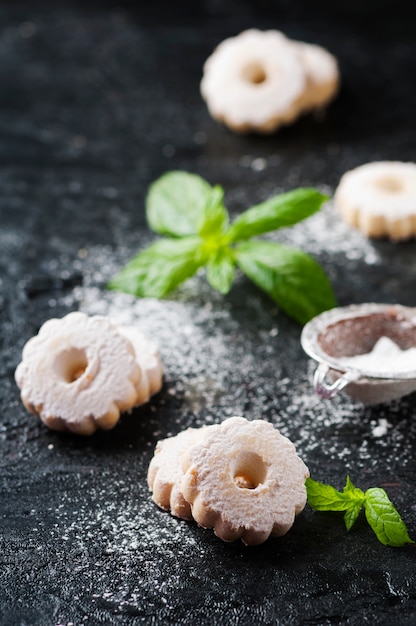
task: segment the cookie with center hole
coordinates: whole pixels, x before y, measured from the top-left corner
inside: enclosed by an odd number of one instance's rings
[[[270,423],[262,420],[249,421],[242,417],[236,416],[225,420],[222,424],[210,427],[200,442],[188,449],[182,457],[183,472],[182,492],[186,501],[190,503],[193,517],[203,528],[213,528],[216,535],[225,541],[242,540],[245,545],[257,545],[272,537],[282,536],[292,527],[296,515],[302,511],[307,500],[305,482],[309,474],[308,468],[296,453],[295,446]]]

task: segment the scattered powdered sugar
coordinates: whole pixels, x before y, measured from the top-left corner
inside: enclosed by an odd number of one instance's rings
[[[75,577],[83,579],[83,586],[88,598],[88,613],[105,609],[117,614],[128,613],[129,609],[141,606],[143,598],[143,586],[146,587],[146,614],[170,602],[181,583],[183,567],[192,552],[197,549],[200,560],[204,558],[204,547],[200,545],[183,521],[164,514],[151,502],[146,486],[139,478],[137,462],[133,459],[131,465],[138,475],[127,472],[122,479],[109,470],[102,469],[100,475],[85,471],[82,477],[82,488],[77,496],[77,490],[72,487],[70,495],[64,490],[55,511],[50,511],[57,521],[49,533],[62,542],[69,553],[76,547],[74,558],[62,562],[56,565],[68,581]],[[75,596],[70,600],[82,616],[83,607],[81,596]],[[92,559],[94,563],[93,576],[89,575],[87,565]],[[164,524],[158,523],[158,518],[163,515]],[[167,566],[170,575],[165,575]],[[43,531],[41,522],[39,530]],[[67,480],[71,483],[71,475]]]
[[[139,299],[120,293],[101,293],[96,289],[82,289],[80,304],[80,309],[90,315],[106,315],[119,324],[136,327],[158,344],[164,365],[166,381],[175,380],[178,387],[185,395],[189,409],[196,412],[206,405],[214,403],[217,396],[225,393],[230,371],[234,368],[233,353],[226,347],[238,334],[238,323],[229,316],[225,310],[215,310],[210,302],[200,306],[169,300]],[[255,369],[255,356],[239,347],[239,366],[247,371]]]
[[[103,291],[96,287],[76,287],[75,292],[81,310],[91,315],[98,314],[107,315],[120,324],[134,325],[158,343],[165,369],[164,389],[161,399],[155,401],[154,438],[161,438],[174,434],[190,426],[195,427],[219,422],[233,415],[241,415],[250,419],[266,419],[273,422],[283,434],[293,441],[305,462],[324,456],[347,472],[357,467],[357,454],[367,466],[370,460],[364,440],[368,436],[380,437],[363,418],[364,407],[344,396],[325,403],[314,392],[312,382],[315,364],[305,356],[304,367],[300,366],[297,335],[281,336],[279,318],[273,319],[267,310],[260,310],[261,303],[254,298],[250,306],[258,319],[257,331],[245,328],[244,323],[235,316],[235,312],[229,302],[216,293],[207,301],[194,301],[139,299],[125,294]],[[168,428],[157,419],[157,405],[170,404],[173,400],[177,401],[175,424],[170,423]],[[187,288],[201,294],[203,279],[196,277]],[[295,353],[297,361],[292,361]]]
[[[361,441],[373,433],[364,416],[366,409],[343,394],[329,402],[322,401],[314,392],[312,382],[316,364],[303,353],[300,344],[300,328],[293,324],[259,293],[251,291],[243,303],[220,295],[209,287],[204,276],[198,275],[188,281],[167,299],[159,300],[149,298],[137,299],[132,296],[103,289],[104,284],[121,267],[113,250],[107,246],[93,246],[75,261],[77,271],[82,271],[84,283],[50,304],[76,308],[88,314],[107,315],[119,324],[135,326],[158,344],[164,366],[164,389],[152,405],[154,430],[153,436],[159,438],[174,434],[187,427],[219,422],[232,415],[242,415],[250,419],[269,419],[297,445],[300,455],[313,458],[315,454],[323,454],[332,460],[354,460]],[[358,255],[360,250],[371,256],[374,244],[367,242],[363,247],[362,234],[349,230],[349,241],[345,236],[346,226],[333,215],[332,208],[328,207],[291,230],[291,238],[299,248],[306,240],[310,249],[323,249],[326,243]],[[179,408],[167,426],[158,419],[158,407],[174,403]],[[357,439],[351,446],[345,444],[345,432]],[[125,249],[121,253],[124,263],[130,254]],[[237,279],[236,292],[243,289]]]
[[[205,542],[197,526],[165,514],[152,502],[146,482],[147,467],[156,441],[186,429],[219,422],[233,415],[269,420],[292,441],[317,481],[332,476],[342,490],[347,473],[360,488],[372,486],[404,469],[412,461],[416,426],[412,423],[413,403],[405,401],[375,408],[365,407],[342,394],[330,401],[322,401],[314,392],[312,381],[316,364],[305,355],[300,345],[301,328],[277,310],[260,292],[238,284],[227,298],[210,289],[203,275],[195,276],[166,300],[142,299],[104,289],[105,283],[129,257],[128,250],[118,251],[118,262],[111,247],[96,246],[81,250],[71,269],[82,274],[82,284],[48,298],[50,318],[76,308],[90,315],[107,315],[119,324],[135,326],[158,344],[164,365],[164,386],[147,406],[122,417],[118,430],[129,424],[129,438],[117,440],[117,433],[98,433],[97,440],[107,442],[105,449],[84,458],[85,442],[72,441],[69,447],[63,436],[47,440],[46,451],[64,465],[50,481],[57,507],[50,511],[50,526],[40,513],[35,525],[56,543],[57,551],[54,564],[64,580],[82,579],[87,598],[70,597],[77,623],[83,624],[82,616],[93,613],[101,624],[107,615],[133,615],[144,621],[153,613],[164,611],[168,622],[175,615],[178,590],[201,584],[201,573],[212,567],[212,560],[226,554],[207,530]],[[296,246],[305,241],[311,252],[323,247],[333,215],[317,215],[291,235]],[[344,226],[336,226],[331,246],[344,246],[344,255],[357,256],[362,246],[360,234],[345,243]],[[50,271],[56,276],[72,267],[64,257]],[[65,471],[65,490],[60,490],[59,473]],[[370,242],[365,253],[375,259]],[[143,586],[146,590],[146,604],[143,604]]]

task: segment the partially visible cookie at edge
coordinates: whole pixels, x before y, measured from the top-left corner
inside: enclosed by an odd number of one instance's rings
[[[344,173],[339,182],[334,194],[334,206],[348,224],[360,230],[364,235],[374,238],[386,237],[394,241],[406,240],[416,236],[416,164],[411,162],[389,161],[375,161],[358,166]]]

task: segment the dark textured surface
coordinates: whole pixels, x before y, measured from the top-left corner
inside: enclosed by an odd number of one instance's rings
[[[300,328],[241,277],[226,298],[213,293],[198,276],[165,302],[143,301],[104,291],[105,281],[152,236],[145,226],[143,203],[148,184],[168,169],[189,169],[226,188],[226,201],[233,214],[281,190],[309,184],[332,192],[343,172],[363,162],[381,159],[415,160],[416,46],[413,25],[400,1],[393,12],[377,2],[255,2],[228,0],[194,3],[156,1],[131,9],[127,3],[3,2],[0,7],[0,346],[1,470],[0,624],[4,625],[187,624],[416,624],[416,570],[414,546],[393,550],[378,543],[362,518],[348,535],[338,514],[318,514],[306,507],[287,536],[255,548],[223,543],[209,531],[171,517],[152,504],[144,478],[156,440],[188,427],[217,422],[233,414],[270,420],[292,439],[314,478],[342,488],[347,472],[359,487],[384,486],[416,538],[415,457],[415,394],[390,405],[365,408],[342,396],[327,404],[315,397],[310,383],[314,367],[299,347]],[[164,389],[151,403],[122,418],[115,430],[85,439],[51,432],[23,408],[12,376],[25,342],[46,319],[75,310],[106,314],[141,327],[159,342],[166,369]],[[217,42],[252,26],[281,29],[290,36],[326,46],[338,57],[343,79],[341,94],[323,117],[310,116],[270,137],[237,137],[212,121],[198,93],[202,64]],[[275,236],[308,250],[321,261],[331,276],[341,305],[371,300],[415,305],[415,243],[370,242],[344,225],[328,204],[320,215]]]

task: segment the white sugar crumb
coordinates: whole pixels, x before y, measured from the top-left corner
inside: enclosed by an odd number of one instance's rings
[[[388,430],[392,425],[384,418],[382,418],[378,420],[377,425],[374,425],[374,421],[372,424],[372,433],[373,437],[382,437],[386,435],[388,431]]]
[[[251,168],[255,171],[260,171],[264,170],[267,166],[267,160],[263,158],[256,158],[252,161],[251,166]]]

